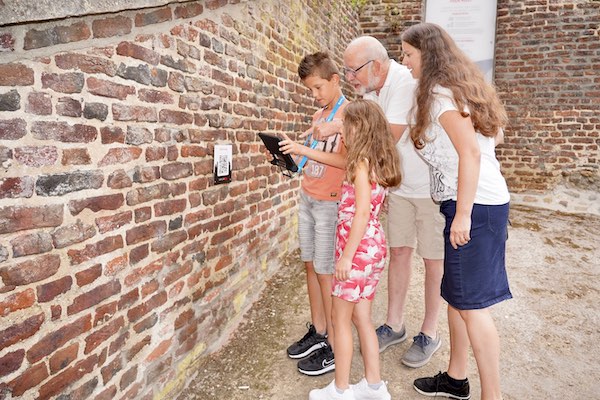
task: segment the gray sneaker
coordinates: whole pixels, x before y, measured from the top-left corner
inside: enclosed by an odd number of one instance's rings
[[[386,324],[383,324],[376,329],[376,332],[379,345],[379,352],[381,353],[390,346],[396,344],[400,343],[407,339],[407,334],[404,324],[399,332],[395,332],[391,327]]]
[[[408,367],[417,368],[423,366],[429,362],[432,356],[441,346],[441,338],[438,336],[437,340],[435,340],[421,332],[413,338],[413,343],[409,349],[405,353],[401,359],[401,362]]]

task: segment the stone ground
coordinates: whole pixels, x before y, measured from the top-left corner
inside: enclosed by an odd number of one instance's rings
[[[522,206],[512,206],[507,255],[507,266],[514,299],[496,305],[493,310],[502,345],[501,360],[502,387],[505,400],[564,399],[600,399],[600,315],[598,311],[600,302],[600,216],[587,214],[574,215]],[[197,364],[198,372],[187,389],[177,396],[175,400],[307,399],[310,389],[325,386],[333,379],[333,373],[318,377],[308,377],[296,372],[296,362],[286,357],[285,348],[305,333],[305,324],[309,317],[302,265],[293,253],[282,267],[280,272],[268,282],[259,300],[247,313],[242,323],[221,348]],[[393,399],[426,399],[411,388],[415,378],[445,370],[449,354],[446,316],[444,311],[440,317],[440,333],[444,341],[442,347],[429,364],[417,370],[400,365],[399,359],[410,341],[389,348],[381,356],[383,378],[387,381]],[[422,313],[422,262],[415,258],[406,321],[410,336],[417,333]],[[385,320],[387,283],[383,278],[374,305],[374,323],[378,325]],[[475,361],[471,356],[469,375],[473,399],[479,399],[480,391]],[[362,376],[362,364],[355,338],[355,348],[351,380],[357,382]]]

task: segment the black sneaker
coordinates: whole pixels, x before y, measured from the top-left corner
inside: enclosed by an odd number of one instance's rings
[[[324,347],[328,345],[326,336],[317,333],[314,326],[311,324],[307,323],[308,331],[300,340],[288,347],[287,352],[288,356],[293,359],[298,359],[306,357],[315,351]]]
[[[456,388],[450,384],[447,372],[441,373],[441,372],[433,377],[423,378],[416,379],[413,385],[416,391],[423,395],[432,397],[441,396],[451,398],[451,399],[466,400],[470,399],[470,388],[468,380],[458,388]]]
[[[321,375],[334,370],[335,368],[335,364],[334,355],[330,346],[328,345],[316,351],[309,357],[298,362],[298,369],[302,374],[313,376]]]

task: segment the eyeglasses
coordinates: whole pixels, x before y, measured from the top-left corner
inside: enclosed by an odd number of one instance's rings
[[[346,67],[343,68],[345,76],[346,75],[351,75],[352,77],[356,77],[357,73],[364,67],[368,64],[374,61],[376,61],[372,59],[370,60],[369,60],[357,68],[355,69],[353,69]]]

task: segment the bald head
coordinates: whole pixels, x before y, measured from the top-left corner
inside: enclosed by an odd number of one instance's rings
[[[343,55],[344,65],[344,74],[347,80],[354,88],[358,95],[363,95],[372,91],[376,91],[381,89],[385,82],[389,68],[391,64],[387,51],[381,42],[372,36],[361,36],[351,41],[347,47]]]
[[[353,55],[351,56],[367,59],[377,60],[383,62],[387,61],[389,57],[387,51],[381,42],[372,36],[363,36],[356,38],[349,43],[344,54]]]

